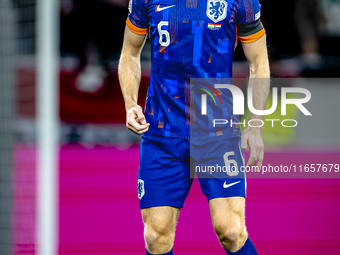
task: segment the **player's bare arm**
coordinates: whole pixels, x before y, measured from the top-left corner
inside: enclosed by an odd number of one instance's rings
[[[250,73],[250,77],[248,86],[251,86],[253,91],[253,104],[255,109],[260,110],[264,110],[265,108],[269,92],[270,84],[270,74],[269,65],[266,42],[266,37],[265,35],[257,41],[250,43],[244,43],[242,44],[245,55],[249,63]],[[250,149],[250,157],[247,163],[247,166],[253,166],[257,160],[257,167],[261,166],[264,158],[264,146],[261,134],[262,127],[252,127],[249,126],[243,131],[241,139],[243,149]],[[249,120],[259,120],[263,120],[263,116],[252,114],[254,113],[249,112]],[[252,125],[254,126],[258,125],[256,121],[252,121]]]
[[[144,45],[145,41],[145,35],[139,35],[132,32],[127,26],[125,29],[124,41],[118,69],[119,80],[125,104],[126,116],[126,125],[128,129],[139,135],[148,131],[149,123],[146,123],[145,117],[143,113],[142,107],[137,104],[138,92],[141,76],[140,57],[141,51]]]

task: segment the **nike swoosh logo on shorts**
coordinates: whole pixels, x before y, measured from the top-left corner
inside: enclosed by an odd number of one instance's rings
[[[162,11],[169,8],[176,6],[174,5],[163,7],[161,8],[159,4],[158,6],[157,6],[155,11],[158,12]]]
[[[236,184],[240,183],[240,181],[232,183],[229,184],[225,184],[227,183],[225,182],[224,181],[223,188],[228,188]]]

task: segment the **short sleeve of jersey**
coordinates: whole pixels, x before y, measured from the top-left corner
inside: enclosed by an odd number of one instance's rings
[[[132,32],[140,35],[144,35],[147,34],[149,25],[148,22],[148,18],[145,0],[130,0],[129,5],[129,9],[130,13],[129,14],[126,23],[128,27]]]
[[[239,38],[241,42],[245,43],[249,43],[254,42],[261,38],[266,33],[260,20],[261,14],[261,5],[258,0],[239,0],[237,12],[236,17],[236,22],[238,38]]]

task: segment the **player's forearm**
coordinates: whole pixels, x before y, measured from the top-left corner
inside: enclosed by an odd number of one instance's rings
[[[120,59],[118,68],[118,72],[119,80],[124,100],[125,104],[125,108],[127,111],[133,107],[137,106],[138,93],[141,76],[140,59],[139,55],[135,57],[131,56],[132,55],[122,53]]]
[[[254,108],[258,110],[265,110],[266,104],[268,98],[270,86],[270,73],[268,59],[267,57],[257,63],[250,65],[250,80],[248,86],[252,87],[252,98]],[[263,115],[257,115],[253,113],[249,112],[249,120],[253,120],[258,119],[263,120]],[[260,125],[260,123],[256,123],[256,121],[252,121],[254,126]]]

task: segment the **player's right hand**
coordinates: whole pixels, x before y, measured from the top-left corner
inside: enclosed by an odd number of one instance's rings
[[[137,105],[137,106],[131,108],[127,110],[127,114],[126,123],[127,128],[133,132],[139,135],[148,131],[150,124],[146,122],[144,114],[141,106]]]

